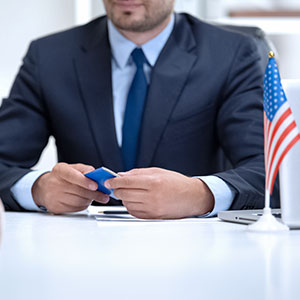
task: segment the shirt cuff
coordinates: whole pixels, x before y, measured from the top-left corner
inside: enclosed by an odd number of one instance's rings
[[[216,216],[219,211],[223,211],[229,209],[234,199],[235,195],[235,191],[229,187],[229,185],[224,181],[218,177],[216,176],[210,175],[212,176],[202,176],[196,177],[202,180],[208,187],[212,193],[214,197],[215,203],[213,210],[209,213],[205,214],[204,217],[209,217]]]
[[[47,172],[49,172],[49,170],[45,171],[46,170],[35,170],[37,171],[32,171],[30,172],[25,175],[20,179],[11,187],[11,191],[15,200],[17,201],[20,206],[26,210],[37,211],[44,211],[38,207],[34,201],[32,195],[32,187],[35,181],[43,174]]]

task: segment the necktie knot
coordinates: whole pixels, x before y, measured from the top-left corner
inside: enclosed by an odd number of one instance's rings
[[[135,48],[132,53],[131,55],[135,64],[136,64],[137,68],[139,68],[143,67],[143,64],[148,62],[147,61],[147,60],[142,49],[140,48]]]

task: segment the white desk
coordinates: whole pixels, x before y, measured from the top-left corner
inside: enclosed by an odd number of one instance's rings
[[[85,299],[189,299],[228,299],[232,300],[263,299],[300,299],[300,231],[291,231],[286,234],[274,235],[247,233],[245,226],[221,222],[217,220],[204,220],[196,219],[191,222],[159,222],[147,223],[137,222],[125,223],[103,222],[98,225],[93,217],[83,216],[54,216],[35,213],[6,213],[6,223],[3,242],[0,251],[0,300],[28,299],[32,300]]]

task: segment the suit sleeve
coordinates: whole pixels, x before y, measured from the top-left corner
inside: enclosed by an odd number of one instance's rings
[[[42,88],[39,81],[39,70],[38,51],[36,43],[34,41],[30,46],[28,52],[23,61],[23,63],[16,78],[8,98],[4,99],[0,111],[0,196],[5,206],[6,210],[23,210],[12,197],[10,190],[13,184],[30,171],[30,168],[37,163],[42,151],[47,144],[50,133],[49,124],[47,121],[47,114],[43,102],[43,95]]]
[[[260,58],[257,51],[256,46],[250,38],[243,38],[241,43],[234,56],[223,93],[223,100],[219,110],[217,122],[218,138],[227,158],[229,159],[234,168],[225,172],[214,174],[226,182],[237,191],[236,196],[230,209],[245,209],[262,208],[264,205],[264,146],[263,123],[263,72],[259,63]],[[274,194],[279,190],[276,182]],[[278,206],[278,199],[275,199],[276,205],[274,206]]]

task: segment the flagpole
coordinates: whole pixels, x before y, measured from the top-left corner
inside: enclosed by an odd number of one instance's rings
[[[270,210],[271,212],[270,205],[270,193],[268,189],[266,189],[265,192],[265,210]]]
[[[263,216],[268,216],[269,219],[270,217],[275,219],[272,214],[272,213],[270,205],[270,193],[268,189],[266,189],[265,192],[265,206],[263,210]]]

